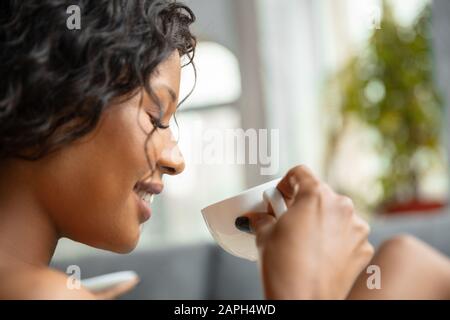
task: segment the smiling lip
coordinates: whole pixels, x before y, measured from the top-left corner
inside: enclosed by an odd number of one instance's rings
[[[151,210],[150,206],[153,200],[155,194],[161,193],[163,187],[162,184],[153,183],[151,182],[140,181],[134,186],[133,191],[136,197],[136,201],[138,202],[138,207],[141,217],[142,223],[148,220],[151,216]]]
[[[134,192],[136,199],[136,200],[138,203],[138,208],[142,219],[142,223],[150,219],[151,215],[151,210],[150,206],[151,200],[147,202],[142,198],[135,192]],[[154,195],[150,196],[153,197],[153,196]],[[149,197],[147,196],[146,196],[144,197]]]

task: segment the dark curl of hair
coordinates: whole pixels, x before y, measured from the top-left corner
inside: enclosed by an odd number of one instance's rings
[[[192,59],[196,42],[188,27],[196,19],[191,10],[183,4],[167,0],[80,0],[76,1],[58,0],[1,0],[0,5],[0,160],[13,157],[31,160],[37,159],[87,134],[95,128],[103,111],[115,99],[128,96],[142,87],[155,99],[148,81],[158,65],[169,57],[174,50],[178,50],[181,56],[186,55]],[[66,11],[69,5],[77,4],[81,12],[81,30],[69,30],[65,24],[69,15]]]

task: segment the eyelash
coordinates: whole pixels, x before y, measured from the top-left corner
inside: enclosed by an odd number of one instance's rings
[[[168,129],[169,127],[169,125],[163,125],[161,124],[159,119],[157,119],[154,117],[149,113],[147,113],[150,119],[151,124],[155,127],[159,129]]]

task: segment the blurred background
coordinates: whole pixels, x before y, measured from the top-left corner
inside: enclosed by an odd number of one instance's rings
[[[450,74],[450,43],[448,34],[450,17],[450,1],[441,0],[185,0],[197,16],[194,31],[199,41],[194,61],[197,69],[197,84],[193,94],[177,112],[178,128],[174,126],[181,149],[186,159],[186,169],[181,176],[165,177],[165,191],[155,199],[152,219],[145,226],[136,253],[141,254],[174,250],[180,254],[200,246],[214,246],[200,213],[201,208],[250,187],[283,175],[291,166],[305,163],[320,177],[330,183],[336,190],[353,198],[359,212],[386,234],[412,230],[421,235],[421,227],[431,223],[442,225],[440,218],[446,214],[449,190],[447,129]],[[201,163],[195,156],[206,147],[201,133],[212,128],[223,131],[234,128],[279,129],[279,172],[272,176],[260,175],[260,164]],[[54,261],[75,261],[108,254],[67,240],[61,240]],[[187,66],[182,72],[181,97],[188,93],[194,82],[193,70]],[[181,297],[196,298],[195,294],[178,295],[168,290],[165,295],[149,294],[143,297]],[[206,295],[206,297],[240,298],[237,288],[232,295]],[[217,277],[216,269],[209,268],[209,274]],[[435,240],[450,247],[445,240]]]

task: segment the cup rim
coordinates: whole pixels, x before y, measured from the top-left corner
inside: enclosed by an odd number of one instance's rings
[[[266,185],[271,185],[275,183],[278,184],[278,183],[281,179],[282,178],[277,178],[261,184],[254,186],[239,193],[214,203],[207,206],[201,209],[202,214],[204,214],[204,210],[206,210],[210,208],[211,207],[222,204],[229,201],[243,196],[257,189],[263,188]]]

